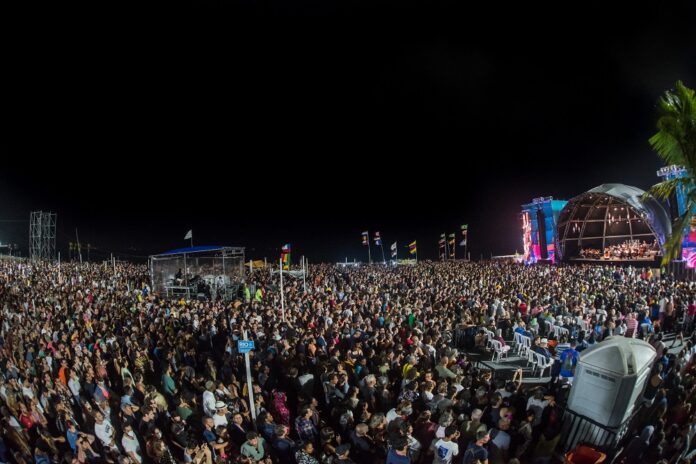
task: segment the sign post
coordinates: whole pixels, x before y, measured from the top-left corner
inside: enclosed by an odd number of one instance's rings
[[[252,340],[247,340],[247,331],[244,329],[243,335],[245,340],[238,340],[238,351],[240,354],[244,354],[247,379],[247,387],[249,399],[249,405],[253,423],[255,424],[256,420],[256,415],[253,391],[251,371],[250,367],[249,352],[255,348],[254,341]]]

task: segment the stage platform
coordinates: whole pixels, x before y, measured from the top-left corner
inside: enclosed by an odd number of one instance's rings
[[[511,380],[516,370],[521,368],[523,371],[522,378],[522,382],[525,387],[531,387],[541,385],[548,385],[551,380],[549,369],[547,368],[544,376],[539,377],[539,371],[532,375],[532,370],[531,365],[528,365],[526,359],[511,353],[509,354],[508,358],[503,358],[499,363],[492,360],[492,352],[487,352],[483,353],[477,352],[466,352],[467,358],[479,368],[491,370],[493,379]]]
[[[569,260],[573,262],[603,263],[648,263],[655,262],[657,258],[651,257],[653,258],[636,258],[632,259],[608,258],[570,258]]]

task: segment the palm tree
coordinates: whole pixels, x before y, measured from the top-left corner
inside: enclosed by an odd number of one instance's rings
[[[673,259],[678,259],[686,227],[690,225],[696,226],[696,222],[692,223],[692,219],[696,213],[696,95],[693,89],[687,87],[679,80],[675,90],[666,91],[663,97],[658,101],[658,109],[659,117],[657,121],[658,132],[653,135],[648,141],[666,165],[677,165],[685,168],[685,174],[681,177],[660,182],[649,189],[648,193],[662,200],[668,199],[678,188],[683,188],[685,193],[685,210],[674,222],[671,236],[667,239],[662,264],[666,265]]]

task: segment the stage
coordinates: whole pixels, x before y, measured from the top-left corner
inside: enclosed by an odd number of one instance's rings
[[[578,257],[576,258],[570,258],[567,262],[582,264],[595,264],[593,265],[601,264],[623,266],[632,265],[646,267],[644,266],[655,267],[659,267],[661,257],[627,259],[615,258],[611,259],[601,258],[584,258]]]

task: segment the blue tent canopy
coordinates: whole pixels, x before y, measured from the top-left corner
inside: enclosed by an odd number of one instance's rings
[[[183,254],[187,254],[203,252],[220,251],[225,249],[229,249],[231,247],[219,246],[195,246],[193,247],[181,248],[168,251],[155,256],[161,256]]]

